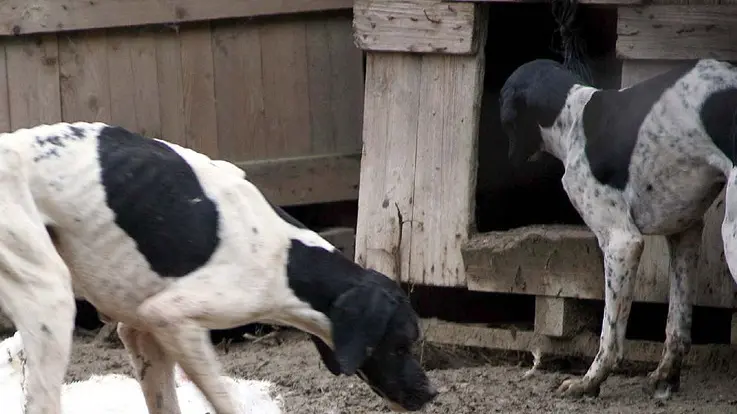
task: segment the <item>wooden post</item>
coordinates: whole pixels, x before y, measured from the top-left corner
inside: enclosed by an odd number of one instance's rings
[[[361,165],[356,252],[357,262],[382,272],[399,281],[439,286],[464,286],[466,282],[461,247],[473,225],[473,196],[475,188],[477,131],[484,70],[484,44],[486,33],[486,8],[472,3],[444,4],[429,0],[375,1],[357,0],[354,9],[355,42],[367,51],[367,59],[363,141],[364,145]]]

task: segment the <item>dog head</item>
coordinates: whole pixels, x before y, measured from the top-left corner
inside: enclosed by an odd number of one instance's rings
[[[500,119],[502,127],[508,139],[509,159],[513,165],[520,165],[543,150],[543,141],[540,129],[552,126],[564,108],[569,91],[576,84],[585,84],[580,78],[556,61],[544,59],[537,59],[520,66],[508,77],[500,91]]]
[[[327,368],[335,375],[358,375],[373,391],[384,399],[393,411],[417,411],[439,394],[430,383],[428,377],[410,350],[419,337],[418,318],[404,293],[395,282],[377,271],[366,270],[361,283],[344,292],[334,303],[329,315],[332,324],[333,350],[314,335],[312,338]]]

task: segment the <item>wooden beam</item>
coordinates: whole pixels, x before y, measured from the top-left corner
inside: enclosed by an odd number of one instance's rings
[[[442,0],[443,2],[454,3],[551,3],[551,0]],[[602,5],[639,5],[644,3],[644,0],[580,0],[577,2],[581,4]]]
[[[592,333],[581,333],[569,339],[562,339],[540,335],[530,331],[522,331],[510,329],[491,328],[440,321],[435,319],[425,319],[420,322],[424,337],[427,342],[451,345],[466,346],[515,351],[530,351],[537,350],[544,354],[579,357],[595,357],[599,346],[599,335]],[[731,345],[707,344],[705,345],[692,345],[690,351],[685,358],[685,366],[716,367],[730,367],[730,371],[737,370],[737,349]],[[635,340],[625,340],[624,360],[635,362],[659,362],[662,355],[663,344],[659,342]]]
[[[268,199],[279,205],[295,205],[354,200],[358,199],[358,187],[361,154],[342,154],[338,155],[306,156],[302,157],[241,162],[234,163],[246,172],[247,178],[260,188]]]
[[[553,337],[566,338],[572,337],[579,333],[582,329],[595,326],[598,321],[594,317],[595,313],[585,306],[583,300],[560,297],[540,296],[535,296],[535,310],[534,329],[535,333]]]
[[[547,225],[524,227],[502,232],[492,232],[475,235],[462,248],[463,258],[465,263],[468,287],[470,290],[590,299],[603,299],[604,280],[602,256],[595,236],[585,226]]]
[[[118,27],[155,24],[169,24],[225,18],[250,17],[344,9],[351,9],[353,0],[169,0],[165,1],[157,0],[39,0],[35,1],[19,0],[2,0],[0,11],[0,36],[47,32]]]
[[[460,54],[471,55],[477,52],[479,45],[479,25],[475,24],[478,6],[471,3],[448,4],[432,0],[356,0],[354,7],[354,35],[356,45],[365,50],[380,51],[425,53]]]
[[[703,58],[713,58],[725,60],[737,60],[737,5],[653,5],[644,7],[623,7],[618,9],[618,34],[616,50],[619,57],[627,59],[648,59],[685,60]]]

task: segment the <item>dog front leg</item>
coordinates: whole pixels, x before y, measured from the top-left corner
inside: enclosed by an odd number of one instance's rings
[[[698,258],[703,228],[703,220],[683,232],[667,237],[670,255],[670,281],[669,308],[667,321],[665,345],[659,367],[648,376],[648,388],[655,398],[668,399],[672,392],[677,392],[680,385],[680,376],[683,359],[690,350],[691,342],[693,279],[697,270]]]
[[[154,414],[180,414],[181,412],[177,396],[173,370],[174,366],[174,361],[164,350],[151,333],[136,329],[119,322],[117,329],[118,335],[126,350],[129,354],[130,360],[142,389],[149,413]]]
[[[22,167],[12,164],[12,159],[0,161],[0,182],[2,186],[0,193],[0,210],[4,219],[0,225],[0,304],[15,325],[21,336],[26,360],[27,377],[25,378],[26,414],[61,414],[61,390],[70,355],[76,309],[69,270],[55,249],[21,174]]]
[[[242,270],[225,266],[220,268],[206,268],[180,279],[163,291],[147,299],[138,309],[138,314],[165,350],[199,389],[218,414],[238,414],[238,399],[221,376],[221,368],[210,340],[208,328],[222,326],[223,321],[248,321],[250,309],[253,303],[259,301],[249,296],[248,288],[241,289],[242,284],[239,280]],[[253,291],[258,292],[262,287],[254,286]]]

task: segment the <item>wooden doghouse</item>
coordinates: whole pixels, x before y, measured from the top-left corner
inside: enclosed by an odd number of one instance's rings
[[[414,0],[356,0],[354,7],[354,34],[356,43],[367,52],[363,142],[356,251],[356,261],[389,274],[402,283],[534,297],[534,330],[503,329],[426,320],[427,337],[438,342],[518,350],[538,349],[551,353],[594,356],[598,348],[598,329],[581,332],[581,321],[593,319],[589,302],[602,302],[604,290],[602,257],[594,235],[583,225],[541,225],[519,226],[501,231],[478,232],[474,217],[480,116],[485,76],[490,76],[487,63],[502,61],[506,57],[485,55],[485,46],[493,42],[518,42],[517,37],[502,38],[489,24],[490,15],[505,20],[504,11],[526,2]],[[607,9],[616,21],[616,50],[612,41],[611,59],[603,64],[618,77],[610,87],[627,86],[663,71],[678,61],[706,57],[737,61],[737,5],[677,5],[657,0],[644,7],[638,0],[580,0],[581,8],[592,4]],[[721,197],[708,212],[695,297],[696,306],[720,309],[721,320],[713,319],[707,329],[720,325],[727,333],[726,345],[709,346],[707,351],[733,356],[729,347],[731,316],[737,290],[723,260],[720,231],[723,210]],[[669,262],[663,237],[648,237],[634,297],[637,303],[667,304]],[[658,361],[662,347],[657,341],[630,340],[626,357],[633,360]],[[691,357],[698,356],[701,348],[696,345]],[[519,26],[536,24],[520,19]],[[538,200],[539,208],[545,208],[545,200]],[[506,154],[506,147],[496,150]]]

